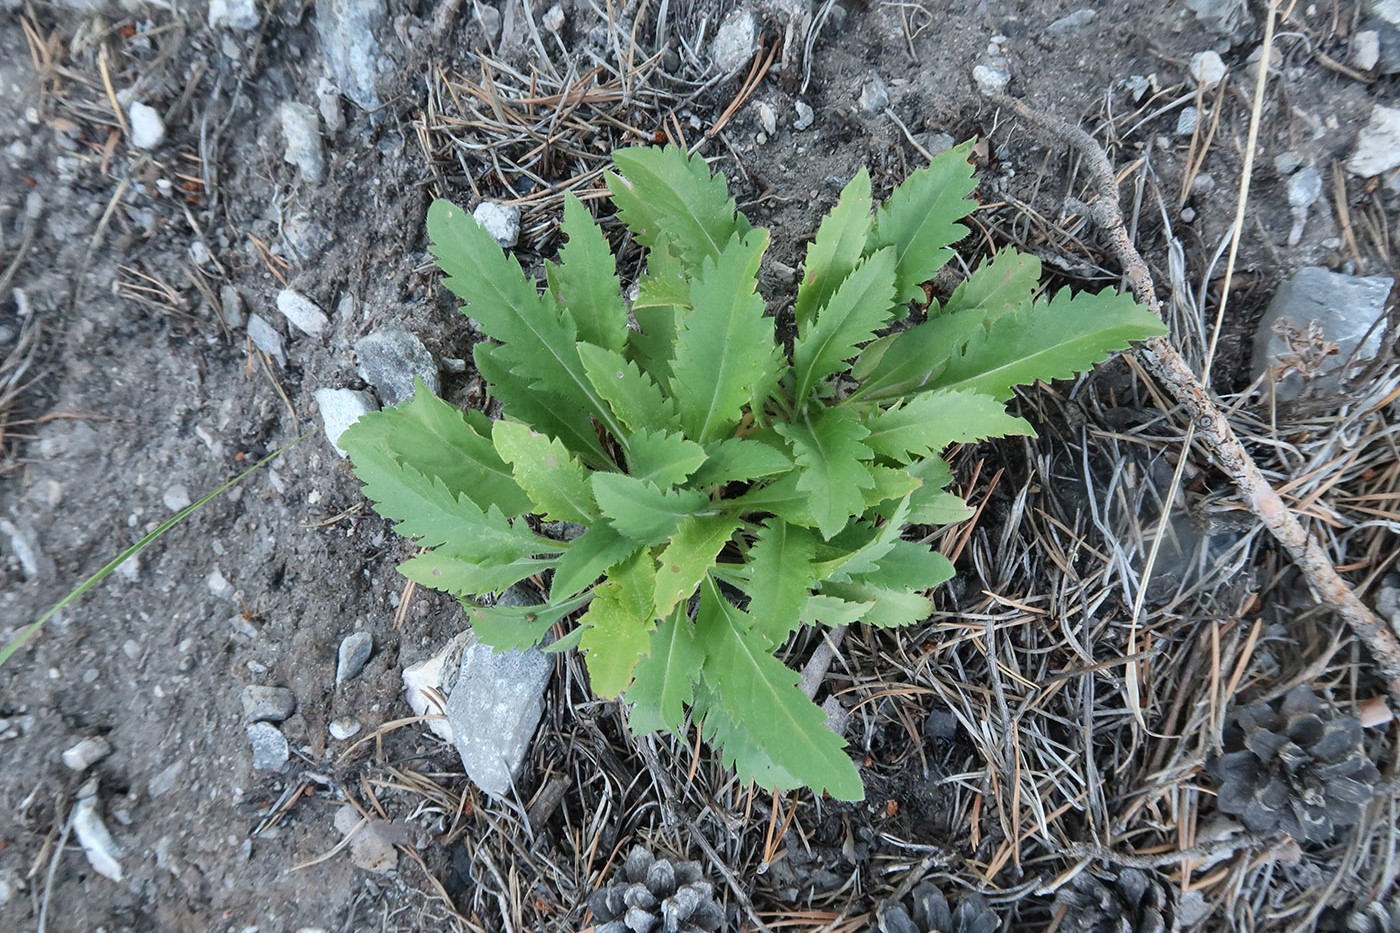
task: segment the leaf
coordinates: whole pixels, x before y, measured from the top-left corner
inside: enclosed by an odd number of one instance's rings
[[[739,525],[739,519],[728,515],[694,516],[684,519],[658,557],[655,597],[655,603],[658,616],[668,614],[691,595],[714,564],[718,555]]]
[[[970,214],[976,204],[968,198],[976,187],[972,167],[967,161],[974,141],[970,140],[936,155],[929,165],[910,174],[878,209],[868,253],[890,245],[895,251],[898,301],[905,302],[924,299],[922,283],[932,278],[953,256],[952,245],[967,235],[967,228],[958,221]]]
[[[697,679],[705,657],[696,642],[694,628],[681,605],[661,620],[650,636],[651,648],[649,654],[639,660],[633,671],[633,680],[625,698],[632,706],[628,715],[628,728],[638,736],[664,729],[680,734],[684,723],[684,706],[692,701],[694,694],[693,679]]]
[[[801,613],[800,622],[805,625],[820,624],[829,628],[853,624],[861,620],[862,616],[874,605],[874,600],[862,602],[851,602],[823,593],[818,593],[810,596]]]
[[[705,449],[679,434],[662,431],[639,430],[627,439],[628,455],[628,471],[631,476],[653,482],[662,487],[677,485],[683,482],[706,461]]]
[[[864,462],[874,457],[872,451],[860,441],[869,433],[853,412],[844,408],[824,408],[817,416],[805,415],[803,420],[774,425],[778,432],[788,439],[800,468],[796,488],[810,496],[810,509],[824,538],[830,538],[846,526],[847,519],[864,511],[864,498],[861,491],[872,487],[875,481]]]
[[[697,685],[693,709],[694,714],[700,721],[702,738],[718,753],[721,764],[732,771],[744,781],[750,781],[759,787],[774,790],[789,790],[803,786],[801,781],[773,762],[771,758],[753,742],[753,737],[736,720],[727,713],[719,700],[718,689],[702,682]]]
[[[1109,358],[1113,352],[1127,348],[1131,342],[1164,335],[1168,331],[1159,319],[1127,294],[1114,292],[1072,294],[1066,287],[1048,301],[1002,316],[951,357],[947,367],[928,382],[928,388],[969,389],[1003,400],[1010,398],[1014,386],[1071,377]]]
[[[862,167],[844,188],[836,205],[821,222],[816,236],[807,248],[803,279],[798,288],[794,309],[797,325],[800,330],[809,325],[818,310],[826,306],[841,284],[855,269],[865,251],[872,224],[872,210],[871,183],[868,171]]]
[[[922,480],[906,471],[885,466],[872,464],[868,468],[876,483],[864,493],[864,503],[867,508],[892,499],[902,499],[921,488]]]
[[[504,561],[499,557],[476,557],[456,554],[450,546],[416,556],[400,564],[398,570],[405,577],[423,586],[457,596],[477,596],[488,593],[499,592],[528,577],[546,570],[554,565],[554,559],[524,558]]]
[[[631,681],[633,670],[640,658],[649,651],[653,626],[652,595],[654,589],[655,567],[650,557],[642,552],[610,572],[609,580],[596,588],[594,599],[578,623],[583,630],[580,646],[586,653],[585,658],[593,691],[602,697],[613,698],[626,689]]]
[[[803,470],[795,470],[764,485],[753,489],[734,499],[722,500],[719,505],[739,510],[741,514],[761,513],[766,512],[776,515],[789,523],[811,528],[819,526],[814,512],[811,494],[799,488],[804,476]]]
[[[870,340],[893,317],[895,275],[893,250],[885,248],[865,259],[839,286],[811,323],[806,325],[799,321],[799,335],[794,348],[795,400],[800,406],[823,379],[842,370],[845,361],[855,356],[860,345]]]
[[[927,619],[933,610],[932,603],[920,593],[882,588],[877,586],[854,583],[827,583],[822,586],[822,593],[850,602],[867,602],[871,604],[861,617],[862,623],[882,627],[901,627],[921,622]]]
[[[964,500],[943,490],[953,479],[951,470],[943,459],[935,456],[917,460],[903,468],[907,474],[921,481],[922,485],[911,493],[909,498],[906,521],[914,525],[941,525],[961,522],[971,517],[973,512]],[[888,518],[894,512],[894,507],[885,502],[876,511]]]
[[[901,539],[892,541],[893,546],[879,558],[877,566],[872,570],[853,577],[851,582],[858,584],[898,590],[930,590],[955,576],[954,567],[947,558],[923,544]]]
[[[770,654],[761,639],[748,630],[743,613],[722,597],[712,582],[703,586],[696,626],[696,636],[705,655],[704,680],[714,688],[720,705],[736,727],[779,768],[819,794],[824,791],[842,800],[860,800],[864,794],[859,775],[844,749],[846,742],[825,726],[826,715],[796,687],[800,676]],[[740,773],[741,779],[758,780],[760,775]]]
[[[561,442],[517,422],[497,421],[493,428],[493,442],[504,460],[512,464],[516,482],[527,492],[535,504],[535,511],[551,521],[567,521],[588,524],[596,518],[597,510],[590,488],[588,471]]]
[[[542,605],[518,606],[499,604],[487,607],[464,603],[476,638],[497,651],[524,650],[539,643],[554,625],[588,601],[587,595],[568,600]]]
[[[750,600],[747,610],[755,632],[763,637],[774,647],[781,645],[798,626],[800,614],[816,581],[813,566],[816,540],[809,529],[791,525],[778,518],[769,518],[764,524],[748,554],[748,589]]]
[[[821,548],[815,568],[818,579],[846,582],[854,576],[878,570],[880,560],[895,547],[907,523],[908,503],[906,499],[901,501],[885,522],[878,527],[867,521],[855,521],[828,543],[837,552],[833,555]]]
[[[653,483],[622,474],[598,472],[592,475],[593,494],[604,516],[620,534],[642,545],[650,545],[666,540],[686,517],[693,515],[709,504],[709,498],[702,491],[685,489],[663,491]]]
[[[621,352],[627,339],[627,312],[622,300],[615,260],[606,237],[589,212],[573,193],[565,192],[561,230],[569,240],[560,252],[560,263],[546,266],[550,289],[563,311],[573,320],[579,341]]]
[[[1031,302],[1040,280],[1041,264],[1037,257],[1009,248],[998,250],[990,259],[984,259],[970,276],[956,288],[942,309],[942,314],[955,314],[974,310],[983,312],[988,323]]]
[[[509,468],[500,458],[490,440],[471,426],[462,411],[433,395],[420,380],[415,380],[417,390],[411,400],[397,407],[365,414],[341,435],[339,443],[351,456],[352,462],[365,455],[364,449],[372,445],[383,454],[412,467],[423,475],[441,480],[447,489],[459,495],[465,495],[480,507],[496,506],[510,518],[525,513],[532,507],[529,499],[514,481]]]
[[[620,217],[641,243],[653,250],[666,241],[674,244],[677,257],[693,269],[699,269],[704,259],[716,259],[733,236],[745,236],[751,228],[742,215],[737,215],[723,175],[712,175],[704,159],[691,156],[677,146],[659,148],[639,147],[616,150],[612,157],[622,176],[609,173],[606,180]]]
[[[702,444],[728,435],[740,420],[743,407],[750,400],[754,386],[763,380],[776,361],[773,321],[764,314],[764,300],[755,292],[758,266],[768,241],[766,231],[756,230],[743,239],[736,238],[720,254],[717,262],[707,258],[692,288],[693,310],[681,321],[672,366],[671,394],[678,402],[680,424],[688,437]]]
[[[558,560],[551,583],[550,598],[555,601],[573,596],[589,587],[610,568],[641,550],[642,545],[623,536],[608,523],[600,523],[591,526],[578,538],[572,542],[568,550]]]
[[[863,442],[877,453],[903,463],[937,455],[950,444],[972,442],[991,437],[1035,434],[1028,422],[1007,412],[1004,404],[987,395],[970,391],[936,391],[921,394],[886,410],[872,412],[866,422],[870,432]]]
[[[614,466],[608,454],[603,450],[585,407],[572,400],[532,386],[529,380],[511,373],[507,364],[498,360],[502,346],[482,341],[473,345],[473,358],[478,371],[488,383],[492,394],[511,417],[560,440],[573,452],[592,466],[607,468]]]
[[[793,468],[793,462],[783,451],[762,442],[741,438],[728,438],[705,446],[707,460],[692,476],[691,485],[702,487],[738,481],[751,481],[783,473]]]
[[[631,431],[654,430],[672,426],[675,420],[675,403],[664,397],[651,376],[643,372],[635,362],[627,359],[620,353],[585,343],[578,343],[577,349],[591,383],[623,425]]]
[[[933,318],[904,331],[882,337],[867,345],[852,367],[851,374],[861,385],[847,397],[849,401],[880,400],[899,397],[921,389],[945,368],[953,352],[961,348],[981,330],[984,312],[970,311],[963,314]]]

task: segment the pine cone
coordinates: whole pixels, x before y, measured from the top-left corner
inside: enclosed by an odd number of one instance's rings
[[[1309,689],[1299,686],[1280,702],[1254,704],[1238,710],[1223,734],[1225,754],[1209,764],[1208,771],[1220,785],[1217,807],[1222,812],[1239,816],[1248,828],[1258,833],[1279,830],[1302,842],[1326,842],[1338,828],[1355,824],[1380,775],[1362,745],[1362,727],[1354,717],[1332,717]]]
[[[882,901],[877,905],[875,922],[869,933],[994,933],[1002,927],[999,917],[990,910],[980,895],[974,893],[961,898],[954,909],[932,884],[920,883],[912,892],[912,913],[898,902]]]
[[[1065,933],[1164,933],[1169,927],[1170,912],[1167,889],[1146,873],[1136,869],[1129,868],[1120,870],[1116,877],[1101,878],[1085,870],[1058,892],[1054,904],[1054,914],[1063,916],[1057,929]]]
[[[667,859],[658,859],[639,845],[632,849],[612,883],[595,891],[588,899],[595,918],[597,933],[709,933],[719,929],[724,919],[724,910],[715,899],[713,886],[702,878],[700,865],[693,861],[674,863]]]

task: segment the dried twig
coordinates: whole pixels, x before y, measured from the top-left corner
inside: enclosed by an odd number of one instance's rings
[[[1215,463],[1233,480],[1246,506],[1282,545],[1320,600],[1336,609],[1353,631],[1368,647],[1392,697],[1400,699],[1400,642],[1356,595],[1262,474],[1206,388],[1168,339],[1158,338],[1145,343],[1144,364],[1184,408]],[[1104,149],[1087,132],[1011,98],[996,94],[990,100],[1022,117],[1045,137],[1072,147],[1082,158],[1097,201],[1085,207],[1107,236],[1109,248],[1122,266],[1124,276],[1137,299],[1160,316],[1161,309],[1150,270],[1132,242],[1123,219],[1115,176]]]

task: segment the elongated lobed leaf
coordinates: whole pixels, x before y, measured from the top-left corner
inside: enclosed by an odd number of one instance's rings
[[[870,431],[862,442],[877,453],[902,463],[937,455],[950,444],[972,442],[991,437],[1035,434],[1028,422],[1007,412],[1004,403],[976,391],[944,391],[924,392],[891,408],[870,412],[865,422]]]
[[[607,240],[587,209],[572,193],[565,192],[562,229],[569,242],[560,250],[560,264],[549,264],[547,271],[551,291],[563,312],[573,321],[578,339],[603,348],[622,351],[627,337],[627,313],[623,303],[613,255]]]
[[[870,252],[890,245],[895,251],[898,301],[905,302],[923,299],[922,283],[932,278],[953,256],[951,246],[967,235],[967,228],[959,222],[977,206],[969,198],[976,186],[968,159],[974,141],[970,140],[936,155],[930,165],[914,172],[897,187],[886,202],[878,208],[869,247]]]
[[[809,244],[804,265],[804,275],[797,292],[794,313],[799,332],[809,325],[819,310],[826,306],[844,280],[855,270],[866,250],[872,228],[872,210],[871,181],[868,171],[862,167],[842,191],[837,204],[823,220],[813,241]]]
[[[929,380],[928,388],[973,390],[1003,400],[1010,398],[1014,386],[1071,377],[1089,369],[1136,341],[1164,335],[1167,330],[1157,317],[1125,293],[1073,294],[1063,288],[1052,300],[1000,317],[983,331],[974,335],[961,350],[953,355],[946,368]]]
[[[662,490],[653,483],[623,474],[599,472],[592,475],[592,490],[603,515],[620,534],[643,545],[660,543],[672,535],[684,519],[697,513],[709,504],[709,498],[702,491],[687,489]]]
[[[472,627],[473,634],[482,642],[498,651],[523,650],[539,643],[555,624],[587,602],[588,597],[576,597],[570,600],[556,601],[541,605],[517,606],[501,604],[485,607],[464,602]]]
[[[527,492],[535,504],[534,511],[549,520],[588,523],[596,517],[597,511],[589,481],[589,473],[561,442],[518,422],[498,421],[493,425],[493,443],[503,459],[511,464],[516,483]]]
[[[639,430],[627,439],[629,474],[636,478],[653,482],[662,487],[669,487],[682,483],[706,461],[706,454],[704,448],[679,434],[660,430]]]
[[[554,559],[523,558],[504,561],[500,555],[482,557],[478,555],[468,556],[456,554],[451,547],[443,547],[414,557],[400,564],[397,570],[407,578],[426,587],[458,596],[473,597],[501,591],[526,578],[545,571],[555,564]]]
[[[815,537],[809,529],[791,525],[774,516],[765,522],[749,552],[747,564],[750,601],[747,610],[755,632],[773,648],[781,645],[798,626],[800,616],[815,582]]]
[[[651,635],[651,651],[639,660],[633,670],[633,680],[625,698],[631,706],[628,715],[628,725],[633,734],[639,736],[664,729],[679,734],[684,726],[685,708],[694,698],[694,680],[698,678],[705,656],[696,641],[694,626],[686,616],[683,604],[662,618]]]
[[[797,490],[810,496],[810,509],[823,536],[829,539],[846,526],[848,519],[863,512],[865,507],[862,490],[871,488],[875,482],[865,462],[873,458],[873,451],[861,442],[868,432],[855,413],[845,408],[823,408],[815,417],[808,415],[803,420],[774,425],[791,444],[795,458],[801,468],[796,483]]]
[[[803,786],[803,782],[779,766],[756,744],[752,735],[727,713],[719,699],[718,689],[702,681],[696,687],[693,708],[694,717],[700,719],[702,737],[717,753],[723,766],[730,769],[744,781],[751,781],[758,787],[774,790],[789,790]]]
[[[990,323],[1006,313],[1018,310],[1031,302],[1040,280],[1041,264],[1037,257],[1007,247],[981,262],[971,276],[957,287],[941,310],[944,315],[976,310],[983,313],[985,322]]]
[[[842,282],[810,323],[805,325],[799,319],[798,336],[794,349],[795,402],[801,406],[821,381],[844,369],[845,361],[855,356],[859,347],[890,321],[894,311],[895,281],[894,251],[886,247],[868,257]]]
[[[892,399],[917,391],[927,385],[946,367],[951,356],[982,330],[985,312],[973,310],[964,313],[929,319],[905,331],[884,336],[866,346],[850,371],[861,384],[849,397],[851,401]]]
[[[739,481],[750,481],[785,473],[793,467],[793,461],[782,451],[765,443],[741,438],[727,438],[705,446],[707,459],[691,478],[691,484],[700,487]]]
[[[551,583],[550,597],[553,602],[565,599],[587,589],[611,567],[629,558],[643,548],[641,544],[620,534],[611,524],[600,523],[592,526],[571,543],[568,551],[558,560]]]
[[[503,346],[482,341],[473,346],[473,358],[478,371],[488,383],[492,394],[512,417],[562,441],[570,450],[594,467],[610,467],[613,463],[599,441],[586,406],[577,398],[552,393],[511,372],[508,363],[501,361]]]
[[[640,553],[612,570],[607,582],[598,587],[587,611],[578,623],[584,629],[579,646],[584,650],[592,689],[600,696],[613,699],[629,686],[636,663],[650,650],[654,617],[652,599],[655,582],[655,566],[648,555]]]
[[[714,564],[718,555],[738,527],[740,521],[733,516],[720,514],[712,516],[693,516],[684,519],[659,556],[654,600],[658,615],[665,615],[691,596]]]
[[[665,397],[651,376],[640,369],[637,364],[617,352],[580,342],[577,348],[589,380],[619,420],[629,431],[660,430],[673,426],[675,419],[675,405],[673,400]]]
[[[691,156],[677,146],[659,148],[637,147],[614,151],[613,158],[622,175],[608,174],[607,183],[620,217],[641,243],[652,250],[667,242],[673,244],[677,255],[690,269],[698,270],[705,259],[715,260],[732,237],[746,235],[751,228],[742,215],[737,214],[723,175],[713,175],[702,158]]]

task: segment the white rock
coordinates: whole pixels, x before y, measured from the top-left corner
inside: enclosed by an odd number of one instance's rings
[[[1190,74],[1195,84],[1205,90],[1213,89],[1224,80],[1227,70],[1226,66],[1219,54],[1212,50],[1208,50],[1194,55],[1190,65]]]
[[[101,736],[92,736],[82,740],[66,750],[62,754],[62,759],[65,765],[72,770],[81,773],[111,754],[112,748],[109,742]]]
[[[803,101],[797,100],[794,105],[796,116],[793,123],[793,128],[798,131],[803,131],[811,127],[814,122],[814,113],[812,107]]]
[[[321,336],[329,326],[329,319],[319,307],[304,296],[291,289],[284,289],[278,293],[276,302],[279,310],[294,327],[311,336]]]
[[[565,19],[565,15],[559,4],[553,4],[544,14],[540,22],[546,30],[551,33],[558,33],[563,26]]]
[[[360,732],[362,728],[360,721],[353,717],[342,717],[330,722],[328,728],[333,739],[340,741],[347,740]]]
[[[1188,136],[1195,132],[1198,118],[1198,113],[1197,108],[1189,106],[1183,108],[1178,117],[1176,128],[1176,135],[1181,136]]]
[[[257,348],[272,358],[280,365],[285,366],[286,362],[285,344],[281,335],[266,319],[256,314],[251,314],[248,318],[247,329],[248,336]]]
[[[428,658],[404,669],[402,676],[405,687],[405,698],[416,716],[425,717],[437,717],[426,720],[429,730],[446,742],[451,743],[454,738],[449,722],[439,715],[442,711],[432,699],[443,688],[443,674],[445,669],[458,670],[460,657],[465,647],[472,639],[471,631],[465,631],[454,637],[440,650]]]
[[[284,161],[296,167],[304,180],[311,184],[320,184],[324,177],[324,156],[317,112],[307,105],[294,102],[285,102],[278,108],[285,145]]]
[[[246,733],[252,749],[252,767],[256,770],[278,771],[286,764],[290,756],[290,748],[284,735],[273,725],[263,722],[257,722],[246,727]]]
[[[764,132],[771,137],[776,133],[777,124],[776,121],[776,113],[771,105],[765,102],[758,102],[757,109],[758,118]]]
[[[335,79],[337,86],[353,101],[367,111],[380,107],[376,84],[381,59],[377,33],[387,17],[387,3],[383,0],[320,0],[315,6],[315,25],[321,41],[321,52]]]
[[[348,428],[364,414],[379,409],[373,398],[368,392],[346,389],[335,389],[323,388],[315,391],[314,396],[318,405],[326,435],[341,457],[347,456],[346,451],[339,446],[339,438]]]
[[[234,588],[218,568],[214,566],[207,577],[207,586],[211,594],[218,598],[230,598],[234,592]]]
[[[1373,109],[1368,123],[1359,136],[1355,152],[1346,164],[1347,171],[1365,178],[1380,175],[1400,166],[1400,109],[1393,108],[1377,104]]]
[[[141,149],[153,149],[165,139],[166,130],[161,117],[155,109],[140,101],[133,101],[129,107],[128,114],[131,126],[131,145]]]
[[[323,76],[318,81],[316,91],[319,112],[328,134],[335,134],[345,127],[339,92],[333,82]]]
[[[115,882],[123,881],[123,872],[120,863],[121,852],[103,821],[97,797],[97,782],[93,780],[87,783],[79,793],[79,799],[74,808],[72,819],[72,828],[89,862],[97,872]]]
[[[473,217],[477,224],[487,231],[498,244],[504,248],[512,248],[518,241],[520,226],[520,208],[514,205],[507,205],[489,201],[482,201],[473,212]]]
[[[1351,52],[1352,64],[1361,71],[1372,71],[1379,63],[1381,52],[1380,36],[1376,30],[1362,30],[1356,34],[1353,40]]]
[[[415,395],[415,379],[421,379],[430,393],[437,394],[440,384],[438,365],[421,341],[410,331],[397,327],[390,327],[370,333],[354,344],[359,373],[375,389],[384,403],[394,405],[410,400]]]
[[[35,529],[26,524],[16,524],[4,519],[0,519],[0,530],[9,540],[10,549],[18,561],[26,579],[33,579],[39,576],[50,567],[50,562],[42,552]]]
[[[255,0],[210,0],[208,15],[208,25],[212,28],[223,26],[238,31],[246,31],[256,28],[260,18]]]
[[[1004,93],[1010,82],[1010,74],[1002,68],[983,64],[979,64],[973,68],[973,78],[980,92],[986,95],[998,95]]]
[[[711,45],[711,54],[716,67],[722,72],[730,72],[748,63],[756,52],[758,40],[758,28],[754,13],[741,6],[731,11],[720,24]]]
[[[183,484],[173,484],[164,491],[162,501],[166,508],[173,512],[178,512],[190,506],[192,502],[189,492]]]

